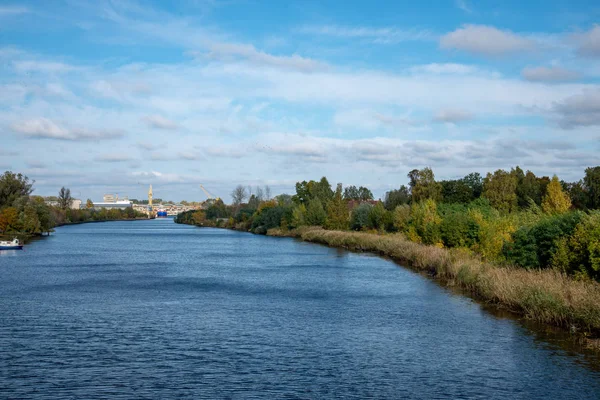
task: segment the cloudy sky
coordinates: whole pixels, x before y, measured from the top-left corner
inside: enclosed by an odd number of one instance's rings
[[[185,0],[176,2],[92,1],[67,0],[0,2],[0,170],[20,171],[36,180],[36,194],[53,195],[64,184],[78,197],[98,199],[105,193],[144,197],[150,182],[157,198],[203,200],[200,183],[226,200],[235,184],[271,185],[273,193],[292,192],[295,181],[327,176],[332,183],[367,185],[377,196],[406,182],[408,170],[430,166],[440,180],[517,165],[541,175],[557,174],[563,179],[578,180],[587,166],[600,165],[600,3],[593,1],[499,1],[448,0],[432,1],[331,1]]]

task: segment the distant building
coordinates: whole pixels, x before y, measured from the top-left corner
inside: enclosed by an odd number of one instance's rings
[[[115,195],[111,194],[105,194],[103,197],[103,202],[106,203],[113,203],[117,200],[116,199]]]
[[[96,209],[126,209],[132,207],[133,203],[131,201],[127,200],[117,200],[119,201],[105,202],[107,201],[101,202],[93,202],[93,208]]]
[[[71,209],[80,209],[83,202],[79,199],[72,199],[70,206]],[[55,200],[45,200],[45,204],[49,206],[55,207],[59,207],[59,202]]]

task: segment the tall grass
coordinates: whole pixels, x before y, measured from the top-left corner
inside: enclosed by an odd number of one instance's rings
[[[268,234],[274,236],[294,236],[303,240],[351,250],[372,252],[387,256],[419,271],[424,271],[441,280],[446,284],[460,287],[480,299],[500,306],[533,320],[558,326],[596,336],[600,335],[600,284],[592,281],[581,281],[575,280],[555,270],[528,270],[486,263],[466,250],[456,249],[449,250],[408,241],[402,234],[377,235],[379,234],[338,231],[330,231],[315,227],[285,232],[278,229],[269,230]]]

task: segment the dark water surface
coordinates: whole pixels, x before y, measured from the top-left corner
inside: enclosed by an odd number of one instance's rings
[[[0,398],[8,398],[322,398],[363,398],[600,399],[600,373],[586,364],[584,358],[537,339],[536,334],[512,320],[495,317],[470,300],[451,293],[423,277],[383,259],[300,242],[236,232],[177,225],[169,220],[103,223],[61,227],[52,236],[29,244],[23,252],[0,253]]]

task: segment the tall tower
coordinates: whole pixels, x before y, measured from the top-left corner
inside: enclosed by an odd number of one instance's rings
[[[149,186],[148,197],[148,203],[147,210],[148,218],[152,218],[153,216],[152,197],[153,199],[152,185]]]

